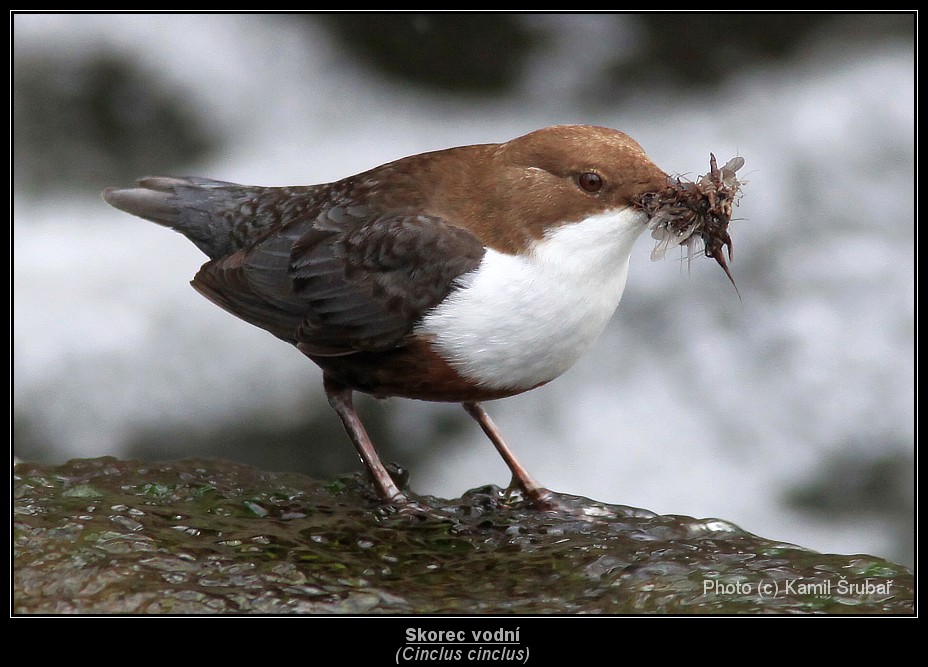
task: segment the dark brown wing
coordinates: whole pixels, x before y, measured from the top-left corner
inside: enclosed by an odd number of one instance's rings
[[[351,210],[336,206],[309,223],[293,224],[228,257],[207,263],[194,278],[193,286],[212,301],[241,318],[299,346],[305,353],[323,356],[396,348],[426,311],[439,303],[455,286],[456,278],[477,267],[486,250],[473,234],[434,217],[409,213],[393,213],[372,217],[367,207]]]

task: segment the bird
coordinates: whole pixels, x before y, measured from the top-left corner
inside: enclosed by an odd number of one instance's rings
[[[106,188],[102,197],[110,206],[182,233],[208,257],[191,282],[196,291],[226,311],[292,345],[322,369],[323,389],[353,444],[381,501],[396,504],[409,502],[383,464],[354,406],[354,393],[461,404],[495,446],[513,476],[509,488],[542,507],[554,495],[521,466],[482,404],[538,388],[563,374],[594,343],[617,308],[626,284],[632,247],[649,223],[649,214],[635,202],[668,188],[669,178],[631,137],[616,129],[587,125],[555,125],[500,143],[466,145],[409,156],[327,184],[278,187],[250,186],[198,177],[146,177],[130,188]]]

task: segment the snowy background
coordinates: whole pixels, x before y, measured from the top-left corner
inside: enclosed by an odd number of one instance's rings
[[[758,534],[834,553],[867,552],[914,565],[914,21],[912,17],[819,17],[773,55],[696,35],[695,42],[721,60],[676,72],[674,62],[694,67],[685,51],[663,59],[684,38],[658,33],[640,17],[551,15],[507,18],[519,39],[492,38],[518,50],[486,55],[500,60],[492,90],[453,90],[455,67],[436,81],[402,80],[351,39],[352,23],[293,16],[180,15],[14,15],[13,388],[14,453],[22,459],[53,461],[104,455],[158,459],[217,455],[273,469],[328,475],[360,469],[324,399],[318,369],[287,345],[217,309],[187,285],[205,258],[183,237],[106,207],[98,191],[148,174],[192,174],[268,186],[331,181],[406,155],[455,145],[502,141],[557,122],[607,125],[630,133],[665,171],[696,176],[707,172],[709,153],[746,158],[744,197],[731,228],[735,249],[732,267],[743,301],[712,260],[649,262],[650,238],[638,242],[623,303],[596,347],[562,378],[532,393],[486,405],[516,453],[536,478],[555,490],[666,513],[722,517]],[[459,407],[393,399],[361,405],[385,457],[409,467],[415,491],[450,496],[485,483],[507,484],[506,467]],[[424,16],[411,26],[424,43],[453,43]]]

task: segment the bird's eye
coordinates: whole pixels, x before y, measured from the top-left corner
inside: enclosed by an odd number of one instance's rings
[[[583,172],[578,177],[578,183],[581,188],[587,192],[594,193],[599,191],[603,187],[604,182],[601,176],[593,172]]]

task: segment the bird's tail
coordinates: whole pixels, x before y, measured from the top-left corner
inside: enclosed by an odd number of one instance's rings
[[[137,187],[124,189],[108,188],[103,192],[103,199],[115,208],[173,229],[183,234],[212,259],[234,253],[258,231],[254,213],[257,203],[270,188],[249,187],[232,183],[196,177],[177,178],[171,177],[148,177],[139,180]]]

